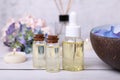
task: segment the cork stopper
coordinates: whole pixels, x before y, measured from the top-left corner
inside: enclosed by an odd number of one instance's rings
[[[34,38],[34,41],[44,41],[44,34],[36,34]]]
[[[54,35],[53,35],[48,35],[47,42],[48,43],[58,43],[58,39],[59,41],[58,36]]]

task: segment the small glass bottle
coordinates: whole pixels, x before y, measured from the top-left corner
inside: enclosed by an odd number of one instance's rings
[[[42,34],[37,34],[36,36],[35,34],[33,45],[33,67],[41,69],[45,69],[45,46],[46,44],[44,40],[44,35]]]
[[[46,70],[49,72],[58,72],[60,69],[60,63],[59,56],[60,58],[59,49],[58,37],[57,36],[49,35],[48,36],[47,40],[46,53]]]
[[[74,12],[70,14],[70,22],[68,26],[66,26],[66,37],[64,42],[63,40],[63,46],[62,44],[63,52],[63,60],[62,58],[63,62],[62,65],[63,63],[63,68],[64,70],[73,71],[78,71],[83,70],[84,66],[83,61],[83,55],[84,57],[83,52],[83,45],[84,43],[80,36],[80,26],[76,25],[76,15]]]

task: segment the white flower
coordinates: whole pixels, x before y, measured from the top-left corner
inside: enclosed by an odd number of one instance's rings
[[[36,19],[35,22],[35,26],[43,26],[42,21],[41,19]]]
[[[21,28],[20,27],[20,26],[19,22],[15,22],[15,29]]]
[[[44,34],[48,33],[46,34],[52,35],[51,29],[48,27],[42,27],[41,29],[44,33]]]
[[[20,24],[27,24],[29,27],[29,25],[34,24],[34,17],[30,15],[28,15],[18,20],[22,23]]]

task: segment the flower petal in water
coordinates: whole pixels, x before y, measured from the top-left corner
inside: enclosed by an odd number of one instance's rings
[[[105,32],[104,35],[105,37],[109,37],[118,38],[118,36],[113,32],[115,27],[113,26],[112,25],[110,31]]]
[[[120,38],[120,32],[116,34],[115,32],[114,34],[114,30],[115,28],[116,27],[112,26],[111,25],[110,30],[102,29],[96,30],[94,33],[97,35],[107,37],[116,38]]]

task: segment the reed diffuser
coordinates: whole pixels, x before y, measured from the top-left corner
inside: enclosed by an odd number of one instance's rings
[[[59,21],[56,25],[56,30],[55,30],[57,35],[59,36],[59,42],[61,46],[63,39],[64,41],[65,36],[65,32],[66,28],[65,26],[68,24],[69,20],[69,14],[68,16],[69,11],[71,8],[73,0],[68,0],[67,4],[66,5],[68,6],[65,7],[64,5],[66,4],[62,1],[64,0],[54,0],[54,2],[58,10],[60,15],[59,16]]]
[[[64,14],[68,14],[68,13],[71,8],[71,7],[73,0],[69,0],[67,6],[66,11],[65,8],[63,5],[63,1],[61,0],[54,0],[56,6],[59,12],[59,13],[63,15]]]

